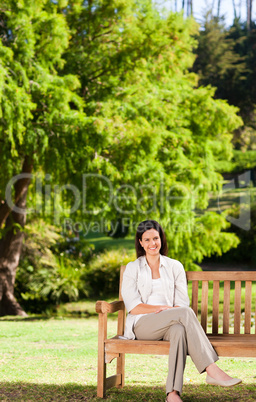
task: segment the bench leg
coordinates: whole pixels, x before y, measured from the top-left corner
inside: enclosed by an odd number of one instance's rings
[[[104,398],[106,395],[106,390],[116,385],[119,388],[123,388],[125,381],[125,354],[120,354],[116,353],[115,356],[110,355],[106,361],[105,345],[105,341],[107,338],[107,313],[99,313],[98,344],[98,366],[97,389],[97,396],[100,398]],[[109,362],[117,356],[117,366],[116,375],[106,378],[107,365],[105,361]],[[122,323],[121,329],[119,329],[119,333],[123,333],[123,318]],[[124,318],[124,310],[120,312]]]
[[[101,398],[105,397],[106,393],[106,373],[105,352],[105,346],[104,342],[107,337],[107,315],[105,314],[99,314],[99,322],[98,343],[98,365],[97,386],[97,396]]]
[[[117,374],[121,374],[121,384],[116,387],[121,388],[123,388],[125,384],[125,354],[120,354],[120,357],[117,358]]]
[[[105,359],[98,359],[98,373],[97,392],[97,396],[103,399],[106,395],[106,390],[115,386],[119,388],[123,388],[124,384],[125,374],[125,354],[120,354],[120,357],[117,358],[117,371],[116,375],[106,378],[106,364],[104,360]]]
[[[97,396],[101,398],[104,398],[106,395],[106,365],[105,363],[101,364],[98,363],[98,370],[97,389]]]

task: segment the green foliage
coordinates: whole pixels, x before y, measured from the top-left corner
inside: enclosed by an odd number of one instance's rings
[[[245,152],[238,150],[234,150],[232,159],[229,161],[220,161],[216,162],[216,167],[218,171],[222,173],[234,172],[241,172],[245,170],[254,169],[256,166],[256,150],[248,150]]]
[[[82,279],[86,269],[85,261],[92,252],[92,246],[82,240],[78,255],[72,244],[63,241],[62,237],[54,226],[45,225],[43,221],[34,221],[26,228],[26,241],[23,247],[23,252],[20,265],[17,271],[15,293],[20,303],[30,312],[41,312],[45,309],[51,306],[55,306],[60,302],[76,300],[80,297],[84,297],[88,295],[88,288]]]
[[[73,74],[64,75],[59,73],[64,65],[62,55],[67,47],[70,33],[65,17],[60,11],[57,4],[50,1],[37,1],[27,0],[21,3],[11,0],[4,0],[1,4],[1,29],[0,51],[1,55],[0,68],[0,119],[1,164],[4,168],[0,171],[0,197],[4,200],[4,190],[9,179],[14,175],[20,173],[24,157],[28,154],[33,167],[45,167],[47,172],[59,177],[61,172],[71,166],[69,158],[65,157],[68,148],[72,158],[72,152],[78,151],[77,142],[81,146],[85,136],[84,125],[87,120],[83,110],[83,101],[75,92],[80,85],[79,79]],[[73,159],[78,155],[74,152]]]
[[[239,241],[234,233],[228,233],[225,231],[230,225],[226,220],[224,215],[218,215],[217,213],[209,212],[199,214],[196,217],[191,214],[190,219],[187,219],[187,213],[177,212],[177,214],[171,225],[164,227],[167,239],[169,252],[168,255],[172,258],[177,259],[182,262],[186,271],[197,271],[202,269],[196,264],[202,262],[204,257],[208,257],[213,254],[221,255],[227,251],[232,247],[237,247]]]
[[[221,19],[212,16],[212,14],[208,12],[205,17],[205,19],[197,38],[198,40],[198,45],[195,51],[197,56],[192,70],[199,74],[199,81],[200,85],[208,85],[210,84],[216,88],[216,94],[217,98],[228,99],[233,104],[238,105],[234,97],[237,96],[236,90],[239,79],[242,85],[242,78],[245,77],[246,69],[245,61],[243,55],[240,55],[236,50],[237,43],[243,41],[245,37],[233,38],[231,37],[233,28],[229,31],[225,28],[224,23]]]
[[[216,98],[227,99],[230,104],[239,107],[239,113],[243,119],[244,125],[239,128],[234,132],[233,139],[233,143],[236,149],[244,151],[249,150],[255,150],[256,136],[255,132],[256,128],[255,121],[255,97],[256,93],[255,82],[255,60],[256,27],[253,23],[249,32],[246,25],[247,24],[235,19],[232,27],[225,28],[222,20],[208,13],[197,38],[199,43],[195,51],[197,56],[193,67],[193,71],[199,74],[199,85],[213,85],[216,89]]]
[[[220,159],[232,159],[231,132],[243,122],[236,115],[238,110],[229,106],[226,102],[214,99],[214,90],[210,88],[196,88],[198,78],[193,74],[187,73],[194,60],[192,49],[196,45],[193,37],[197,31],[197,27],[193,20],[184,20],[181,14],[170,13],[166,18],[162,18],[147,0],[138,4],[117,2],[111,3],[101,1],[94,4],[95,8],[76,6],[67,10],[67,18],[76,32],[72,36],[70,49],[64,54],[66,59],[65,72],[76,71],[81,81],[81,90],[87,102],[85,110],[95,117],[93,146],[96,153],[89,166],[90,171],[95,171],[109,178],[112,186],[115,203],[104,208],[108,200],[108,186],[99,180],[88,181],[87,205],[95,211],[94,220],[104,218],[110,221],[130,218],[131,224],[147,218],[159,219],[164,226],[175,226],[176,255],[182,255],[184,236],[184,222],[192,226],[195,218],[194,208],[207,208],[209,191],[218,189],[221,185],[221,176],[216,173],[214,162]],[[220,237],[216,246],[220,250],[236,244],[235,236],[227,234],[228,242],[224,241],[224,235]],[[198,253],[207,255],[213,248],[211,238]],[[194,250],[195,236],[192,229],[187,240],[189,246],[187,251]],[[223,218],[215,215],[218,230],[224,229],[226,224]],[[192,253],[188,253],[187,258],[192,267],[194,259]],[[95,63],[93,66],[88,55],[89,50]],[[120,18],[113,11],[114,6],[118,11]],[[100,24],[104,14],[106,24]],[[136,15],[131,7],[131,4],[136,8]],[[87,31],[82,30],[82,26],[88,26]],[[97,215],[97,211],[103,207],[103,211]],[[79,42],[79,52],[75,51]],[[81,69],[82,63],[86,68]]]
[[[100,297],[113,296],[118,294],[120,274],[120,265],[126,265],[127,263],[136,259],[135,253],[129,253],[125,250],[116,250],[106,251],[95,256],[91,261],[88,266],[88,270],[83,278],[87,284],[90,288],[90,296],[95,298]]]
[[[93,255],[94,247],[91,243],[90,245],[87,240],[82,237],[65,237],[51,247],[51,249],[53,253],[63,255],[63,253],[72,258],[76,259],[80,259],[84,261],[88,261],[92,256]]]

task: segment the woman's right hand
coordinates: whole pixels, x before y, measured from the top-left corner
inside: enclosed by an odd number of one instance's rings
[[[166,305],[162,305],[164,306],[158,306],[157,312],[156,310],[155,312],[156,314],[162,311],[173,308],[173,307]]]
[[[173,308],[173,307],[166,305],[151,305],[142,303],[138,305],[130,311],[130,314],[137,315],[141,314],[158,313],[164,310]],[[180,307],[178,306],[173,306],[176,307]]]
[[[162,306],[159,306],[159,307],[155,313],[158,313],[165,310],[175,308],[180,306],[171,306],[173,307],[166,305]]]

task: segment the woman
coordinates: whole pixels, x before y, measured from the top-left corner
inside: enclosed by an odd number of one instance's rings
[[[187,354],[189,354],[200,373],[207,371],[206,383],[214,385],[229,386],[238,384],[242,380],[232,378],[220,369],[215,363],[218,357],[193,311],[189,306],[186,277],[182,264],[178,261],[167,257],[167,244],[165,235],[161,226],[155,220],[147,220],[140,223],[137,229],[135,241],[138,260],[128,263],[124,275],[122,289],[122,296],[128,312],[124,337],[129,339],[154,340],[170,340],[169,367],[166,385],[167,402],[181,401],[180,396],[183,384],[183,376]]]

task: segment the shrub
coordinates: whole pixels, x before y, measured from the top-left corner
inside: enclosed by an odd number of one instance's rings
[[[82,237],[78,238],[77,237],[73,237],[71,238],[62,238],[57,242],[53,245],[51,246],[51,250],[56,254],[64,253],[69,256],[81,259],[84,261],[87,261],[92,257],[94,249],[94,246],[88,243],[89,242]]]
[[[24,245],[18,270],[17,271],[15,289],[15,295],[22,306],[29,312],[40,313],[51,307],[55,306],[61,302],[73,301],[88,295],[88,290],[82,278],[86,270],[85,258],[92,254],[93,246],[82,240],[81,248],[76,242],[76,250],[81,249],[80,255],[69,251],[71,242],[63,239],[55,226],[47,225],[42,221],[37,221],[28,225],[26,231],[26,241]],[[58,247],[61,244],[61,251],[60,253]],[[66,249],[63,245],[66,244]]]
[[[136,259],[135,252],[129,252],[125,249],[121,250],[119,249],[115,250],[106,251],[97,255],[90,261],[89,265],[88,270],[85,275],[84,280],[89,288],[89,292],[90,296],[95,298],[100,297],[115,296],[118,294],[119,284],[120,265],[126,265],[127,263]]]

